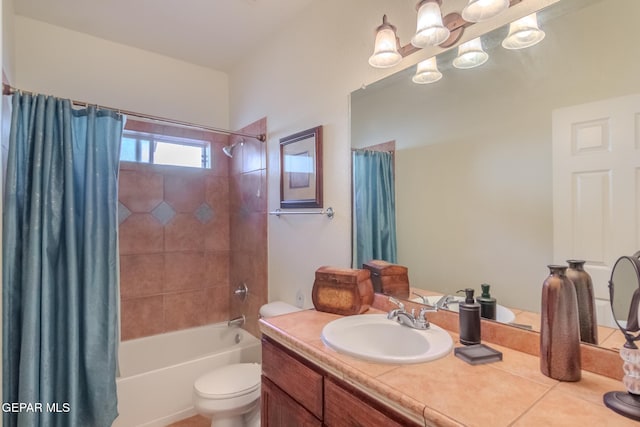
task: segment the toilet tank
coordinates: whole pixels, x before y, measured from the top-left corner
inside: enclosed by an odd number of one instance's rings
[[[264,305],[260,307],[259,313],[261,317],[266,318],[282,315],[294,312],[301,311],[301,309],[297,307],[282,301],[274,301]]]

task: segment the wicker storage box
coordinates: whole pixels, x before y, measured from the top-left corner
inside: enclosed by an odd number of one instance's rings
[[[371,278],[373,285],[374,291],[388,295],[404,298],[408,298],[410,293],[409,284],[408,271],[407,267],[391,263],[381,260],[372,260],[363,264],[363,267],[371,272]]]
[[[312,291],[312,299],[316,310],[326,312],[343,315],[350,315],[363,313],[368,310],[373,301],[373,288],[369,271],[364,269],[346,269],[324,266],[317,269],[315,273],[315,279]]]

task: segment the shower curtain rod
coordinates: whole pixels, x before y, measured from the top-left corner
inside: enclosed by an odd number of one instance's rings
[[[172,124],[205,130],[228,135],[240,136],[257,139],[262,142],[266,141],[266,134],[250,134],[222,129],[218,128],[201,125],[193,123],[156,116],[110,107],[89,103],[83,101],[71,100],[73,105],[84,106],[94,105],[98,108],[112,110],[124,115]],[[15,88],[3,82],[3,95],[12,95],[17,92],[21,92],[33,95],[37,93]]]

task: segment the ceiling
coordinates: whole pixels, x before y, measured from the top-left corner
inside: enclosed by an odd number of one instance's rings
[[[257,48],[259,44],[286,22],[296,18],[313,0],[55,0],[13,0],[16,14],[101,38],[153,52],[217,70],[227,72],[249,52]]]

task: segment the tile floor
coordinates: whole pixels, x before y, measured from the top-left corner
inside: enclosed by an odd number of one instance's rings
[[[204,417],[199,415],[195,415],[195,416],[173,423],[167,427],[210,427],[211,421]]]

